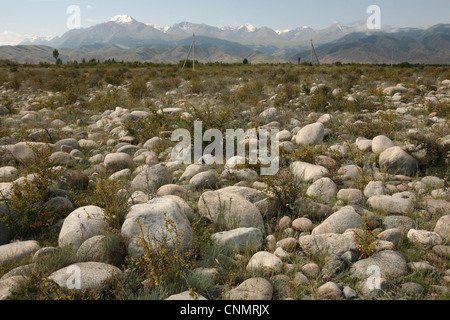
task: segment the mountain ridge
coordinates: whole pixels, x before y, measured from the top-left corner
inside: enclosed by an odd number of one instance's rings
[[[236,27],[218,27],[184,21],[168,27],[158,27],[140,22],[127,15],[117,15],[108,21],[87,28],[70,30],[61,36],[50,39],[37,38],[32,41],[24,41],[14,49],[7,46],[0,46],[0,59],[8,59],[26,63],[53,62],[53,56],[47,52],[56,48],[60,51],[62,61],[70,61],[86,59],[104,60],[177,63],[185,58],[194,34],[196,42],[196,59],[202,62],[241,62],[248,57],[253,57],[253,63],[276,63],[297,62],[299,57],[305,62],[309,62],[311,40],[313,40],[320,61],[326,63],[340,62],[373,63],[394,63],[406,61],[413,63],[431,63],[448,64],[450,55],[450,24],[439,24],[426,29],[414,28],[402,28],[398,29],[386,27],[382,30],[373,31],[362,25],[344,26],[337,23],[320,31],[304,26],[292,30],[276,31],[266,27],[255,27],[249,24]]]

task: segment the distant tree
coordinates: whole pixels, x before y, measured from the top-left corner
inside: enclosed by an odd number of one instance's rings
[[[55,58],[55,63],[58,65],[62,64],[62,62],[60,58],[59,57],[59,51],[56,49],[54,49],[53,54],[54,60]]]
[[[243,64],[249,64],[249,62],[247,58],[246,57],[243,61]]]

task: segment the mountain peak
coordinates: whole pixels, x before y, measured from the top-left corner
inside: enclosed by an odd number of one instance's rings
[[[246,24],[239,27],[238,30],[245,29],[246,31],[252,33],[250,32],[254,32],[256,31],[256,27],[248,23],[246,23]]]
[[[128,15],[117,15],[110,20],[112,22],[114,22],[120,24],[130,24],[134,22],[136,22],[137,21],[130,16]]]

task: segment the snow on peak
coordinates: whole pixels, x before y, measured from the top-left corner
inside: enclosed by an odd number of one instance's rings
[[[286,29],[284,30],[275,30],[275,32],[279,35],[284,34],[282,33],[287,33],[293,30],[289,29]]]
[[[110,20],[111,21],[120,24],[130,24],[136,21],[131,17],[127,15],[117,15]]]
[[[165,33],[170,27],[165,27],[150,23],[147,23],[146,25],[154,28]]]
[[[241,30],[239,29],[244,29],[248,32],[254,32],[256,31],[256,27],[252,25],[247,23],[247,24],[244,25],[239,27],[238,29]]]

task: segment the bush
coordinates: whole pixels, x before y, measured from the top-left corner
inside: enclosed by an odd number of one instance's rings
[[[131,97],[132,97],[136,99],[141,99],[147,96],[149,92],[147,85],[145,80],[141,78],[137,78],[132,80],[130,86],[128,87],[128,91]]]
[[[354,241],[362,259],[366,259],[375,253],[378,242],[377,238],[373,232],[369,222],[366,216],[363,216],[362,219],[362,226],[361,224],[362,229],[355,229],[354,234],[355,236]]]
[[[270,200],[274,202],[274,207],[278,209],[278,213],[280,216],[287,215],[291,216],[295,215],[295,201],[304,194],[304,189],[302,185],[300,180],[288,169],[281,169],[276,175],[263,178],[263,182],[265,182],[267,186],[267,192]]]
[[[29,177],[20,183],[13,183],[12,196],[8,203],[12,210],[12,214],[3,216],[2,219],[8,227],[13,230],[18,238],[27,239],[31,236],[46,236],[50,237],[55,235],[55,225],[62,217],[63,212],[47,209],[45,204],[48,200],[48,195],[50,188],[55,181],[60,178],[63,169],[55,169],[52,164],[49,158],[51,154],[51,148],[46,148],[42,149],[32,146],[35,156],[24,168],[24,175]]]

